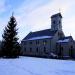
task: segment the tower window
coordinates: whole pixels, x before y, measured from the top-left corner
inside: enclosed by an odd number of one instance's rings
[[[59,20],[59,25],[61,23]]]
[[[53,21],[53,25],[54,24],[57,22]]]
[[[58,36],[60,36],[61,35],[58,31]]]

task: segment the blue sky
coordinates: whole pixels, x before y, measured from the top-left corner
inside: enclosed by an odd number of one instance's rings
[[[51,27],[51,18],[50,20],[51,15],[52,15],[59,12],[59,8],[60,10],[60,11],[63,17],[62,22],[63,30],[66,36],[72,35],[75,40],[75,0],[0,0],[0,40],[2,39],[2,35],[3,31],[9,20],[11,15],[12,15],[12,12],[14,12],[14,15],[16,19],[18,24],[17,27],[19,28],[18,32],[18,36],[20,39],[21,41],[29,32],[33,31],[37,31],[41,30],[48,29]]]

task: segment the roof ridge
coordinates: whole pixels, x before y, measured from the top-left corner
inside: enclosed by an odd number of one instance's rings
[[[46,29],[44,30],[34,32],[30,32],[23,40],[29,39],[34,37],[47,36],[54,36],[57,31],[57,30]]]

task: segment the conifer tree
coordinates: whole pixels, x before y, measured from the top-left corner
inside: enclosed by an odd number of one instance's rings
[[[20,46],[18,42],[17,32],[18,34],[17,29],[17,27],[16,29],[17,23],[15,17],[12,15],[10,18],[10,20],[5,28],[4,32],[2,36],[3,37],[2,44],[2,55],[10,58],[15,57],[17,57],[19,55],[20,51]]]

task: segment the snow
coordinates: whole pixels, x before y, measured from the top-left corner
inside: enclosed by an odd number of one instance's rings
[[[52,38],[52,36],[41,36],[37,37],[34,37],[27,40],[32,40],[43,39],[48,38]]]
[[[20,57],[22,58],[14,59],[0,59],[0,75],[75,75],[75,61],[67,60],[63,60],[49,59],[39,58],[25,57]]]
[[[59,57],[55,54],[53,53],[49,54],[53,57]]]
[[[65,42],[69,42],[69,39],[63,39],[65,40],[61,40],[57,41],[58,43]]]

